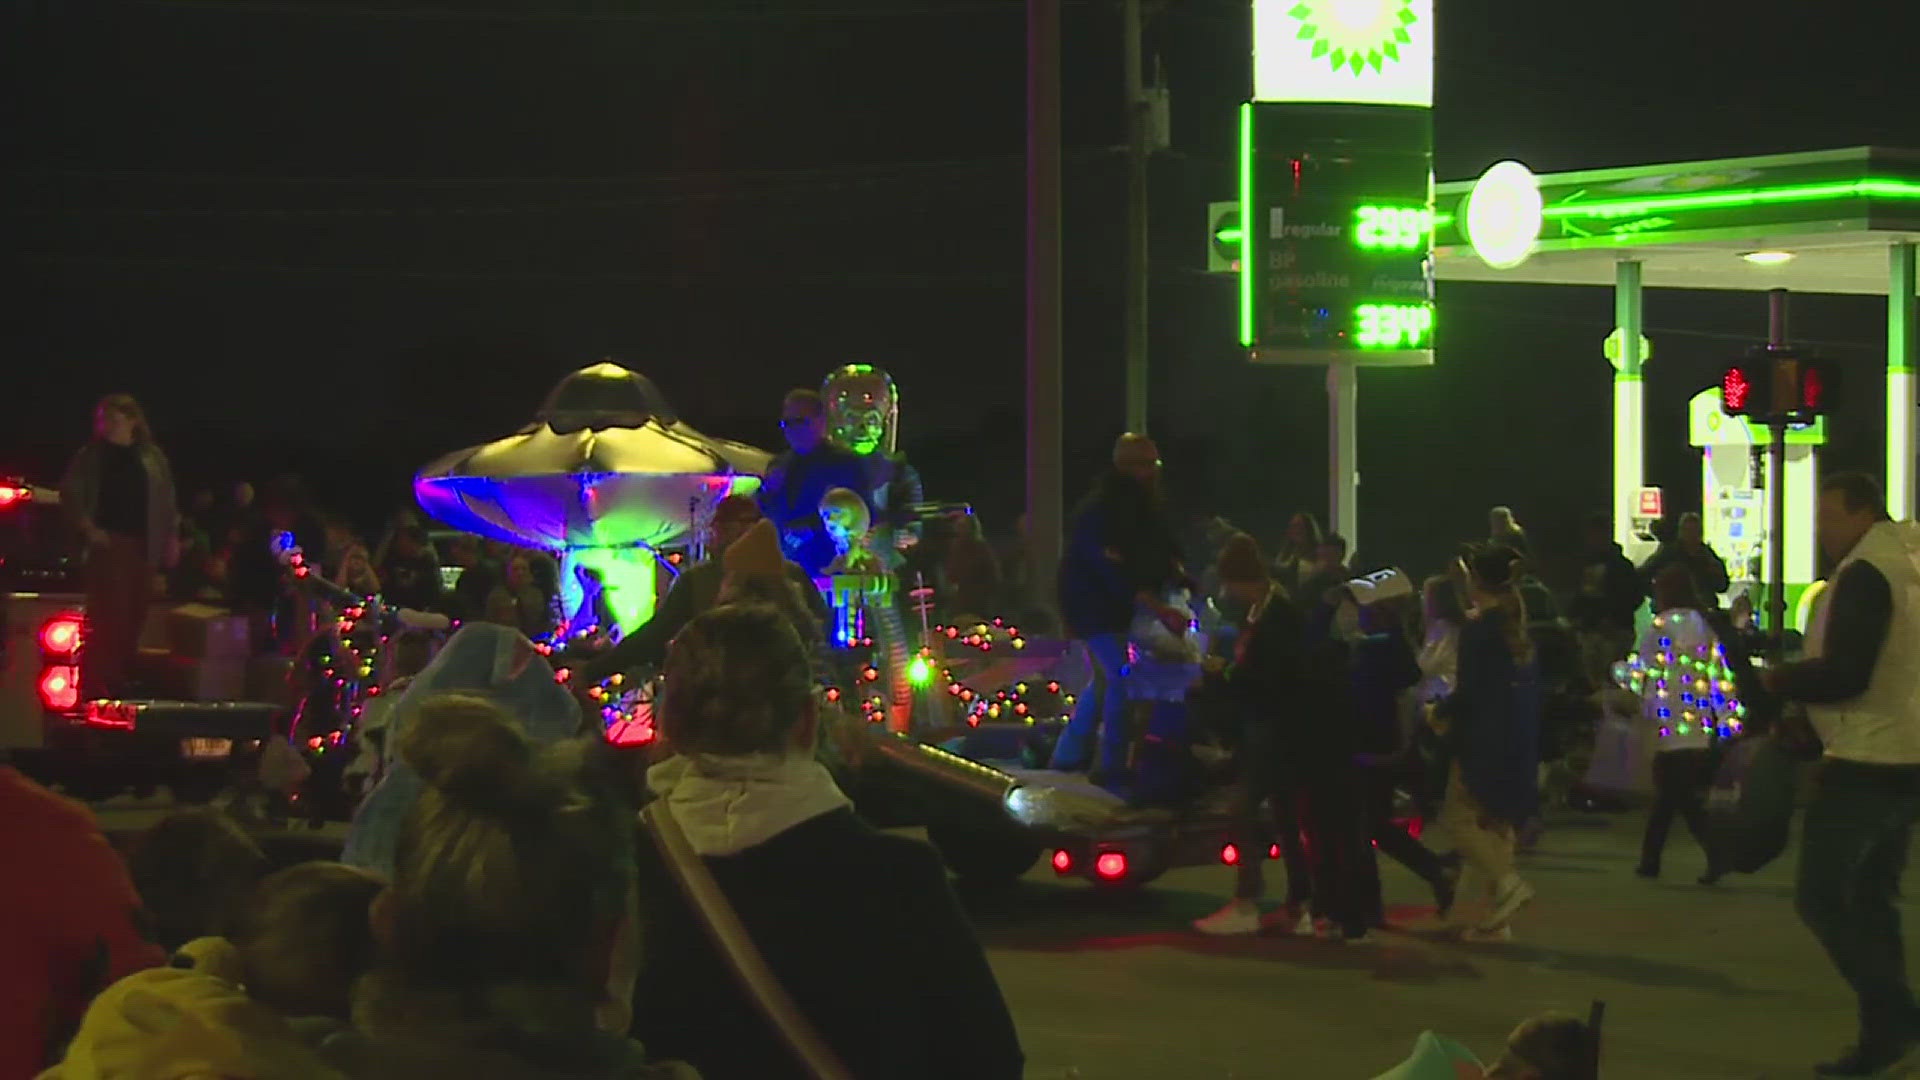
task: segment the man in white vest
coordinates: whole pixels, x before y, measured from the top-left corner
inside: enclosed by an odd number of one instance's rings
[[[1807,810],[1796,892],[1797,908],[1858,998],[1860,1041],[1834,1062],[1816,1066],[1818,1076],[1874,1077],[1904,1059],[1920,1042],[1920,1013],[1906,976],[1900,917],[1894,904],[1914,822],[1920,821],[1920,526],[1889,521],[1882,490],[1875,480],[1857,473],[1829,477],[1821,486],[1817,532],[1822,549],[1835,564],[1827,593],[1808,631],[1807,659],[1765,672],[1762,683],[1786,699],[1803,702],[1825,748],[1815,794]]]

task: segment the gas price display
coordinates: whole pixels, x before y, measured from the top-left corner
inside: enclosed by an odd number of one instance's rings
[[[1241,339],[1260,361],[1286,363],[1430,364],[1435,322],[1431,256],[1435,224],[1432,196],[1430,112],[1422,108],[1326,106],[1257,102],[1242,107]]]

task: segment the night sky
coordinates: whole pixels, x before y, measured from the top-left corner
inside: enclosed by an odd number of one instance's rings
[[[371,523],[401,498],[412,469],[440,452],[500,436],[525,421],[558,375],[608,354],[651,376],[696,427],[772,447],[779,395],[850,359],[887,366],[902,386],[906,439],[934,497],[973,501],[997,528],[1018,509],[1021,472],[1024,25],[1018,0],[740,0],[671,4],[648,0],[315,0],[311,2],[12,0],[3,21],[6,257],[15,283],[0,330],[0,469],[51,479],[82,437],[94,397],[121,388],[140,396],[184,477],[212,482],[299,469],[334,505]],[[1456,180],[1509,156],[1543,171],[1864,145],[1920,147],[1906,16],[1831,19],[1832,4],[1765,8],[1643,3],[1594,8],[1502,0],[1440,0],[1435,171]],[[1454,539],[1483,533],[1486,506],[1505,501],[1552,548],[1607,499],[1610,290],[1444,285],[1436,367],[1361,377],[1362,560],[1429,569]],[[1324,372],[1249,368],[1234,343],[1231,282],[1204,275],[1204,204],[1233,195],[1234,105],[1248,93],[1248,5],[1237,0],[1185,0],[1162,7],[1146,35],[1172,89],[1174,149],[1154,162],[1153,416],[1180,502],[1268,532],[1295,508],[1325,512]],[[1068,491],[1081,489],[1119,427],[1123,176],[1118,3],[1068,2],[1065,15]],[[1763,295],[1650,291],[1649,471],[1678,508],[1697,503],[1697,456],[1685,446],[1684,401],[1766,328]],[[1885,302],[1871,297],[1797,297],[1792,332],[1846,365],[1848,398],[1830,429],[1829,467],[1881,468]]]

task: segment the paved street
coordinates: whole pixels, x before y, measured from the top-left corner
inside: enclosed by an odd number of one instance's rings
[[[1082,883],[1058,884],[1044,866],[1011,894],[969,898],[1021,1028],[1033,1077],[1134,1077],[1367,1079],[1400,1060],[1423,1027],[1450,1034],[1489,1057],[1518,1019],[1546,1007],[1584,1013],[1593,998],[1607,1001],[1603,1075],[1610,1080],[1705,1080],[1804,1077],[1851,1039],[1851,1001],[1791,909],[1791,855],[1758,877],[1734,876],[1712,890],[1693,885],[1703,860],[1683,832],[1669,844],[1666,880],[1653,884],[1632,877],[1640,818],[1584,815],[1557,824],[1525,869],[1541,896],[1517,924],[1514,944],[1470,947],[1402,933],[1379,935],[1379,944],[1348,946],[1282,937],[1210,940],[1186,929],[1186,920],[1213,910],[1231,882],[1225,867],[1171,873],[1137,895],[1098,895]],[[1412,920],[1426,914],[1424,888],[1393,864],[1382,862],[1395,919]]]
[[[1469,947],[1408,933],[1378,935],[1375,945],[1345,946],[1286,937],[1210,940],[1187,929],[1187,920],[1213,910],[1231,882],[1225,867],[1177,871],[1132,895],[1099,892],[1079,881],[1059,882],[1043,863],[1014,889],[966,895],[1020,1026],[1034,1077],[1366,1080],[1399,1060],[1423,1027],[1449,1034],[1489,1056],[1517,1020],[1544,1007],[1583,1013],[1595,997],[1608,1002],[1604,1073],[1608,1080],[1737,1080],[1809,1076],[1811,1063],[1832,1056],[1851,1035],[1851,1005],[1841,985],[1791,911],[1791,855],[1757,877],[1736,876],[1712,890],[1693,885],[1702,859],[1683,832],[1670,843],[1666,880],[1649,884],[1631,876],[1640,819],[1629,816],[1574,816],[1558,821],[1525,869],[1541,896],[1519,922],[1513,945]],[[1392,863],[1382,863],[1395,919],[1412,924],[1427,914],[1423,887]],[[109,830],[137,829],[159,813],[121,805],[101,811]],[[322,843],[340,833],[334,826],[322,834],[292,833]]]

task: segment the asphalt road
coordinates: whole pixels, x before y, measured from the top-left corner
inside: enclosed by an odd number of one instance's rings
[[[1423,1028],[1445,1033],[1491,1057],[1518,1019],[1547,1008],[1583,1014],[1595,998],[1607,1002],[1603,1074],[1609,1080],[1746,1080],[1805,1076],[1852,1038],[1852,999],[1792,910],[1790,881],[1797,849],[1758,876],[1733,876],[1713,889],[1693,885],[1703,859],[1681,828],[1669,844],[1665,880],[1650,883],[1633,877],[1640,821],[1635,815],[1560,818],[1522,868],[1540,895],[1518,920],[1513,944],[1467,946],[1420,932],[1430,917],[1425,888],[1390,861],[1382,865],[1393,919],[1407,928],[1349,946],[1279,935],[1215,940],[1192,932],[1186,923],[1218,906],[1231,883],[1227,867],[1177,871],[1134,893],[1109,893],[1078,880],[1058,881],[1044,861],[1015,887],[964,894],[1022,1032],[1032,1077],[1367,1080],[1400,1060]],[[160,816],[155,804],[101,806],[102,824],[115,833],[139,828]],[[283,844],[316,852],[341,834],[332,826],[318,835],[290,829]]]

